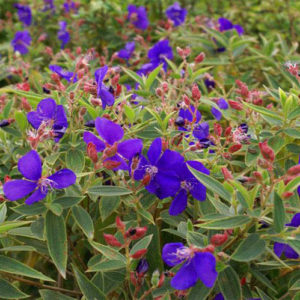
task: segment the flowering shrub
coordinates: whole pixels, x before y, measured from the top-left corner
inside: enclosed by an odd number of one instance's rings
[[[6,1],[0,3],[0,41],[0,163],[0,299],[142,299],[224,299],[229,300],[252,299],[300,299],[299,257],[300,253],[300,94],[297,39],[300,35],[297,14],[298,3],[275,1],[257,4],[253,1],[177,1],[104,1],[41,0],[18,3]]]

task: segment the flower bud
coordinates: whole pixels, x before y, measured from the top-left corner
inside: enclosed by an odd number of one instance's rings
[[[211,244],[210,244],[201,250],[203,251],[201,252],[207,252],[214,253],[215,249],[215,246]]]
[[[214,133],[219,137],[221,137],[222,133],[222,126],[218,123],[214,123]]]
[[[159,271],[157,270],[155,270],[152,275],[151,282],[152,286],[157,287],[158,283],[159,283],[160,275]]]
[[[184,95],[183,98],[184,103],[188,106],[190,106],[191,101],[190,100],[187,95]]]
[[[103,153],[103,155],[105,158],[114,156],[117,152],[118,144],[115,142],[112,146],[105,149]]]
[[[165,276],[163,272],[160,277],[159,281],[157,285],[157,288],[159,288],[163,285],[165,278]]]
[[[261,182],[262,182],[263,178],[261,173],[257,171],[254,171],[252,174],[256,181]]]
[[[125,223],[121,220],[119,216],[117,216],[115,221],[116,225],[116,227],[117,227],[119,231],[123,232],[124,231],[126,227]]]
[[[300,164],[296,165],[292,167],[289,169],[288,168],[287,174],[291,176],[296,176],[300,175]]]
[[[94,144],[91,142],[89,142],[87,146],[87,152],[88,156],[92,161],[94,164],[97,163],[98,159],[98,155],[97,150],[95,144]]]
[[[232,100],[228,100],[228,102],[231,108],[237,110],[241,111],[242,109],[243,111],[243,107],[242,103],[237,102]]]
[[[105,160],[103,163],[103,167],[109,170],[112,170],[118,167],[119,165],[120,167],[121,162],[110,160]]]
[[[283,193],[282,196],[283,199],[287,199],[294,195],[294,192],[288,191],[287,191]]]
[[[228,237],[226,233],[222,234],[216,234],[212,236],[210,242],[215,246],[220,246],[222,245],[227,241]]]
[[[11,180],[11,177],[9,175],[5,175],[4,177],[4,181],[5,183]]]
[[[133,254],[130,256],[134,259],[139,259],[147,253],[147,249],[141,249],[137,251]]]
[[[268,147],[267,140],[262,143],[260,141],[259,146],[259,147],[261,151],[262,156],[268,161],[271,162],[273,162],[275,158],[275,154],[273,149],[269,146]]]
[[[142,184],[145,186],[147,186],[151,180],[151,175],[147,173],[146,173],[142,180]]]
[[[229,137],[231,134],[232,129],[230,126],[226,128],[224,133],[226,137]]]
[[[239,151],[242,147],[242,145],[240,144],[236,144],[232,145],[231,147],[229,147],[228,151],[229,153],[233,153]]]
[[[165,93],[168,92],[168,83],[167,82],[163,82],[162,84],[162,88]]]
[[[134,272],[130,272],[130,280],[131,282],[135,287],[138,286],[138,283]]]
[[[121,247],[122,245],[116,238],[116,237],[110,234],[103,234],[105,240],[108,245],[115,247]]]
[[[229,180],[233,180],[234,179],[231,173],[226,167],[222,167],[221,170],[223,174],[225,181]]]
[[[201,63],[205,58],[205,53],[202,52],[193,60],[197,63]]]
[[[196,101],[200,100],[201,96],[201,93],[199,89],[197,84],[194,84],[192,88],[192,98]]]
[[[149,269],[149,265],[146,259],[144,258],[142,258],[139,262],[136,268],[136,273],[137,273],[139,277],[144,275],[148,270]]]
[[[141,238],[145,235],[147,231],[147,227],[137,227],[135,228],[130,228],[125,234],[125,236],[131,239],[132,240],[136,240]]]
[[[162,95],[163,97],[163,93],[164,94],[162,89],[161,88],[157,88],[156,91],[156,95],[161,97]]]

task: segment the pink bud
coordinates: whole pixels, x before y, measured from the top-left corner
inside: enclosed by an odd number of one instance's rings
[[[115,247],[121,247],[122,245],[116,238],[116,237],[110,234],[103,234],[105,240],[108,245]]]

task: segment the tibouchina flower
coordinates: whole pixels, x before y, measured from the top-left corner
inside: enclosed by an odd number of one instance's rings
[[[156,138],[152,143],[147,153],[148,160],[144,156],[140,156],[139,164],[134,172],[134,180],[143,180],[147,190],[151,193],[156,195],[158,198],[163,199],[170,196],[174,196],[180,187],[180,182],[176,173],[173,169],[177,165],[183,163],[184,159],[178,152],[166,149],[163,153],[162,142],[161,138]]]
[[[204,167],[202,163],[195,161],[187,161],[180,165],[174,166],[180,183],[180,187],[178,191],[173,200],[169,209],[169,215],[177,215],[181,213],[186,209],[187,205],[188,194],[190,194],[196,199],[200,201],[206,200],[206,187],[200,182],[198,180],[189,170],[187,165],[188,165],[197,170],[205,174],[209,175],[210,171]]]
[[[206,252],[199,252],[202,250],[192,247],[188,248],[181,243],[167,243],[163,248],[162,253],[162,257],[164,261],[168,266],[173,267],[179,264],[183,263],[183,264],[171,281],[171,286],[175,289],[180,290],[184,290],[190,288],[196,284],[197,280],[201,280],[206,287],[211,288],[213,287],[216,280],[218,274],[216,270],[216,260],[213,254]]]
[[[30,26],[32,22],[32,15],[30,7],[25,5],[18,4],[14,4],[14,6],[18,11],[17,13],[20,21],[26,26]]]
[[[122,59],[129,60],[135,49],[135,42],[128,42],[127,44],[126,42],[125,48],[120,50],[118,53],[118,57]]]
[[[105,66],[101,68],[100,68],[95,71],[95,78],[97,85],[97,95],[101,100],[103,109],[105,109],[106,105],[111,106],[113,105],[115,100],[114,97],[114,96],[104,84],[103,81],[108,70],[108,68],[109,67]]]
[[[170,60],[174,59],[173,58],[173,52],[171,47],[169,44],[169,40],[162,40],[158,42],[153,46],[153,47],[149,49],[148,54],[148,59],[149,57],[151,63],[154,67],[155,68],[161,64],[163,64],[163,68],[166,72],[167,68],[167,63],[166,58]]]
[[[299,258],[299,254],[291,247],[288,244],[276,242],[274,244],[274,250],[275,254],[279,257],[283,254],[287,257],[285,258],[293,259],[297,259]],[[290,223],[285,224],[285,226],[298,227],[300,226],[300,213],[298,213],[294,215]]]
[[[219,110],[214,107],[212,107],[211,110],[211,112],[216,119],[216,120],[220,121],[218,120],[221,120],[222,116],[222,114]]]
[[[221,32],[229,30],[235,29],[239,35],[242,35],[244,32],[244,30],[242,26],[238,24],[234,25],[232,22],[225,18],[218,18],[219,28]]]
[[[142,140],[138,139],[130,139],[122,141],[124,134],[124,132],[121,126],[105,118],[97,117],[95,121],[95,126],[97,131],[99,135],[103,140],[100,139],[91,132],[84,132],[83,139],[86,144],[92,142],[96,147],[97,152],[101,152],[104,151],[105,159],[117,162],[121,164],[114,170],[128,170],[127,160],[131,160],[135,156],[141,152],[143,146],[142,144]]]
[[[21,53],[22,55],[28,53],[28,47],[31,43],[31,37],[30,33],[26,30],[22,31],[17,31],[15,35],[13,41],[12,39],[11,44],[13,47],[15,52],[17,51]]]
[[[61,49],[64,49],[65,45],[70,41],[70,35],[66,28],[67,26],[67,22],[65,21],[60,21],[59,23],[60,29],[57,34],[58,38],[61,42]]]
[[[146,30],[149,24],[147,16],[147,12],[145,7],[142,6],[138,7],[134,5],[130,4],[129,6],[128,4],[128,18],[133,25],[137,28],[142,30]]]
[[[183,8],[181,8],[179,3],[177,2],[175,2],[175,3],[167,8],[166,13],[167,18],[173,21],[175,27],[181,25],[185,20],[187,14],[187,10]]]
[[[47,177],[42,176],[42,163],[40,158],[38,154],[35,150],[31,150],[18,161],[18,170],[26,179],[11,180],[5,183],[3,187],[4,194],[7,199],[11,201],[18,200],[32,193],[25,201],[26,204],[30,205],[41,200],[45,198],[48,192],[52,189],[63,189],[68,187],[76,182],[76,176],[73,171],[67,169],[63,169]]]
[[[218,107],[221,109],[225,110],[229,108],[229,106],[225,99],[224,98],[220,98],[217,102]]]
[[[36,111],[29,112],[27,115],[28,122],[36,129],[40,127],[42,123],[46,123],[53,130],[55,142],[58,142],[63,136],[68,126],[67,118],[65,112],[63,105],[57,105],[54,99],[50,98],[46,98],[41,100],[37,107]]]
[[[55,65],[49,65],[49,69],[57,74],[61,77],[65,79],[70,83],[73,77],[73,83],[77,82],[78,78],[77,79],[77,74],[74,75],[74,73],[63,69],[61,66]]]

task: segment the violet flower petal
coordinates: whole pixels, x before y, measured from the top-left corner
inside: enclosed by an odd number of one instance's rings
[[[197,273],[192,262],[193,261],[187,260],[172,279],[171,282],[171,286],[175,289],[180,290],[184,290],[189,288],[195,285],[197,281]]]
[[[76,180],[76,176],[74,172],[72,170],[68,169],[62,169],[48,177],[48,179],[54,182],[52,186],[53,188],[58,189],[62,189],[66,188],[71,185],[75,184]]]
[[[42,200],[46,197],[47,193],[48,192],[44,193],[43,193],[40,188],[33,192],[25,201],[25,204],[30,205],[32,205],[34,203]]]
[[[186,209],[187,205],[187,191],[184,189],[180,189],[179,193],[175,196],[173,200],[169,209],[169,214],[175,216],[181,213]]]
[[[18,164],[18,169],[23,176],[28,179],[36,181],[41,177],[42,173],[42,163],[38,153],[34,150],[29,151],[29,152],[19,159]]]
[[[34,190],[37,186],[36,182],[32,182],[27,180],[13,180],[6,182],[3,187],[3,191],[5,196],[8,200],[13,201],[20,199],[26,196]]]
[[[184,247],[185,246],[181,243],[168,243],[166,244],[165,244],[162,250],[162,258],[165,263],[169,266],[172,267],[184,261],[184,259],[179,259],[176,254],[177,250]]]
[[[95,126],[98,133],[108,144],[112,145],[116,142],[120,141],[123,137],[124,136],[124,132],[121,126],[105,118],[96,117]]]

